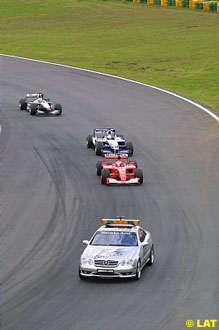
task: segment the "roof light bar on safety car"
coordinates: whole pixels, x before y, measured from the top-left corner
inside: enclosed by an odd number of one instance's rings
[[[141,220],[129,219],[102,219],[101,222],[107,225],[123,225],[123,224],[135,226],[135,225],[139,225],[140,221]]]

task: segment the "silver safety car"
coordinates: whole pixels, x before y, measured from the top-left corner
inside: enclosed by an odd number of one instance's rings
[[[62,113],[62,108],[61,104],[55,104],[53,107],[53,102],[49,99],[48,98],[44,98],[42,93],[34,93],[30,94],[26,94],[25,98],[21,99],[20,98],[19,105],[20,110],[27,110],[30,114],[31,115],[61,115]]]
[[[150,232],[146,231],[139,225],[140,221],[136,220],[125,219],[122,217],[115,219],[102,219],[103,225],[95,232],[90,241],[84,240],[83,243],[87,245],[87,246],[81,256],[79,267],[79,275],[80,279],[95,277],[106,278],[133,278],[137,280],[141,279],[141,273],[143,268],[146,264],[150,266],[154,264],[154,246]]]

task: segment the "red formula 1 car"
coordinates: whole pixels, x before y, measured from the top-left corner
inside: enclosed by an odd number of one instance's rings
[[[114,155],[109,155],[105,156],[105,161],[98,161],[96,165],[97,171],[97,175],[101,177],[101,184],[143,184],[143,174],[142,170],[137,167],[137,161],[129,161],[128,155],[118,155],[112,154]]]

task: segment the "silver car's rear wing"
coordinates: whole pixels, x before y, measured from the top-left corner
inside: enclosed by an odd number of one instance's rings
[[[41,93],[27,93],[26,96],[26,98],[43,98],[43,94]]]

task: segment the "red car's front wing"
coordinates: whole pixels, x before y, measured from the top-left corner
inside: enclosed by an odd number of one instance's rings
[[[139,178],[135,178],[129,179],[125,181],[118,180],[113,178],[107,178],[106,180],[106,184],[140,184],[140,180]]]

